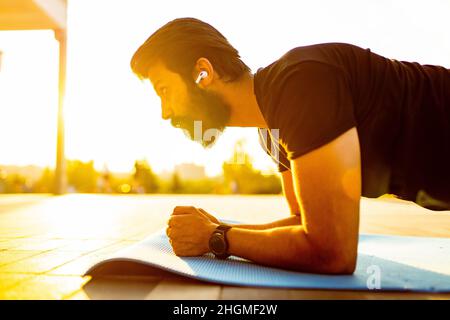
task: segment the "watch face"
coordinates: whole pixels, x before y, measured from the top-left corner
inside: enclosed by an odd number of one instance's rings
[[[222,254],[226,252],[226,245],[224,240],[221,234],[213,234],[211,237],[209,242],[210,246],[212,252],[216,254]]]

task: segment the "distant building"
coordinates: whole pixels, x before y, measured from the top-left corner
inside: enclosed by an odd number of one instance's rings
[[[97,181],[97,192],[106,193],[110,193],[112,192],[111,181],[111,173],[108,168],[106,164],[104,164],[103,168],[103,172],[98,176]]]
[[[204,166],[193,164],[195,163],[183,163],[175,166],[175,170],[174,170],[178,175],[181,180],[197,180],[206,178],[205,170]]]

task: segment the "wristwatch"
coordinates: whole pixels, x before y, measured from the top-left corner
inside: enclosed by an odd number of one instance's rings
[[[210,237],[209,241],[209,245],[210,251],[214,254],[216,258],[220,259],[224,259],[228,258],[231,254],[228,254],[228,242],[226,236],[227,231],[231,228],[231,226],[226,224],[220,224],[214,231]]]

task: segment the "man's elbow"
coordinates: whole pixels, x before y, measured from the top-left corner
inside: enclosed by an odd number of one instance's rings
[[[340,257],[335,257],[332,259],[328,260],[324,271],[329,274],[335,274],[350,275],[354,273],[356,268],[356,264],[357,258],[355,253],[354,259],[353,257],[352,259]]]
[[[313,273],[351,275],[355,272],[357,263],[358,236],[350,237],[351,236],[342,237],[315,237],[307,234],[302,240],[298,250],[293,250],[294,254],[292,257],[295,261],[293,267],[300,272],[311,272]]]
[[[324,269],[325,273],[332,274],[347,274],[347,275],[355,273],[357,258],[357,254],[356,250],[339,250],[339,252],[334,252],[336,251],[332,250],[321,255],[319,261]]]
[[[305,272],[322,274],[337,275],[350,275],[354,273],[356,268],[356,263],[357,259],[356,256],[352,259],[348,259],[341,257],[334,256],[332,257],[324,257],[324,254],[319,257],[313,257],[310,261],[306,262],[304,259],[300,259],[290,264],[288,268],[300,272]]]
[[[343,246],[333,246],[333,248],[317,248],[313,255],[314,256],[313,261],[314,267],[318,272],[326,274],[333,274],[350,275],[354,273],[356,268],[357,260],[357,249],[350,249]]]

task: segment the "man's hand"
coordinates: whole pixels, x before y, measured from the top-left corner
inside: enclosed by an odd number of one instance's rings
[[[203,210],[190,206],[178,206],[175,207],[171,216],[168,221],[168,225],[166,232],[175,254],[179,256],[198,256],[209,252],[209,238],[219,224],[214,222],[209,218],[211,217],[218,221],[218,220],[209,214],[205,214]]]
[[[209,218],[210,221],[216,224],[220,224],[220,221],[216,218],[201,208],[198,208],[198,210],[202,212],[205,216]]]

